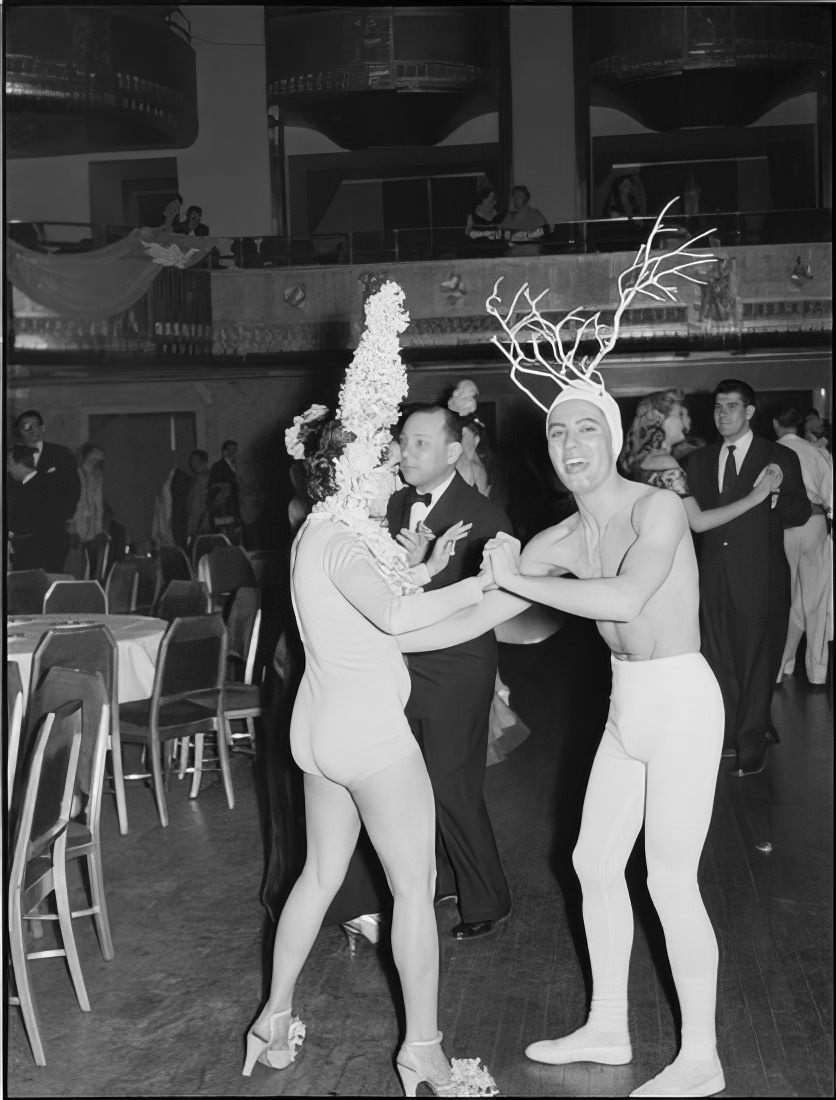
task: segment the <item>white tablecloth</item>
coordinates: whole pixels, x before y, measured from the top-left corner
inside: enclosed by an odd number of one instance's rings
[[[100,623],[107,625],[116,640],[118,651],[118,702],[127,702],[148,698],[152,693],[156,659],[162,637],[168,625],[164,620],[146,616],[79,613],[68,614],[11,616],[7,618],[7,658],[16,662],[19,666],[24,692],[28,694],[33,654],[42,635],[51,628],[62,625]]]

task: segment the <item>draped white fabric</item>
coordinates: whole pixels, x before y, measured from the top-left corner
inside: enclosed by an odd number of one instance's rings
[[[11,240],[7,240],[7,278],[31,299],[63,316],[89,320],[104,319],[127,309],[141,298],[165,266],[188,268],[199,262],[218,242],[217,238],[187,236],[146,228],[132,230],[125,238],[105,247],[88,252],[68,254],[36,252]]]

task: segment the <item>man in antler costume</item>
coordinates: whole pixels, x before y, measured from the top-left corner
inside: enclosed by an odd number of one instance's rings
[[[612,652],[613,688],[609,716],[590,776],[574,861],[583,889],[583,912],[593,976],[592,1002],[587,1024],[565,1037],[533,1043],[525,1051],[532,1060],[558,1065],[582,1061],[618,1065],[632,1060],[628,1020],[628,975],[634,919],[624,875],[625,865],[644,822],[649,890],[662,924],[683,1018],[681,1049],[673,1063],[630,1096],[708,1096],[725,1088],[716,1048],[715,1013],[718,946],[696,882],[698,865],[710,820],[723,737],[723,701],[717,681],[700,652],[698,569],[686,513],[675,493],[624,480],[615,469],[623,438],[619,409],[595,368],[614,345],[622,313],[638,293],[670,300],[675,294],[664,278],[677,275],[698,282],[683,270],[705,262],[706,256],[686,250],[693,242],[651,258],[652,241],[660,230],[666,207],[632,266],[618,278],[620,301],[611,329],[601,325],[599,315],[583,320],[576,309],[555,326],[543,318],[524,285],[504,318],[498,313],[496,288],[486,307],[502,324],[511,344],[494,339],[512,365],[511,378],[547,413],[546,432],[552,465],[577,502],[578,513],[532,539],[521,554],[519,542],[504,534],[487,544],[486,556],[498,585],[511,594],[594,620]],[[538,375],[556,381],[561,390],[548,409],[521,381],[520,375]],[[599,353],[590,360],[574,361],[582,340],[591,336],[598,340]],[[566,322],[579,324],[570,350],[563,344]],[[524,353],[520,340],[533,341],[532,354]]]

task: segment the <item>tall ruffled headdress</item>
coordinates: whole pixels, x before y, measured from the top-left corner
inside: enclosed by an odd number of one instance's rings
[[[364,540],[392,589],[400,595],[415,591],[418,586],[411,578],[406,551],[390,536],[386,527],[369,515],[367,494],[369,476],[379,467],[392,438],[390,429],[398,420],[401,403],[409,391],[406,373],[400,354],[400,335],[409,325],[409,316],[403,306],[404,292],[395,281],[386,281],[369,295],[365,303],[365,327],[340,389],[336,415],[342,427],[353,437],[334,461],[335,492],[313,506],[313,513],[325,514],[346,525]],[[326,406],[314,406],[295,420],[285,434],[287,451],[295,457],[303,457],[305,438],[318,422],[328,417]]]
[[[586,317],[580,308],[571,309],[558,323],[549,322],[539,310],[538,304],[548,292],[548,288],[532,299],[529,283],[523,284],[515,294],[505,316],[500,313],[499,278],[486,302],[486,310],[499,321],[505,336],[493,335],[492,341],[511,363],[511,381],[548,415],[557,403],[574,398],[590,400],[602,409],[610,428],[615,456],[621,451],[622,437],[620,414],[615,400],[607,393],[598,367],[615,346],[624,312],[640,293],[658,302],[677,301],[676,289],[665,280],[678,277],[700,285],[706,281],[686,271],[715,259],[713,253],[693,251],[693,246],[715,231],[710,228],[672,249],[659,251],[653,256],[654,240],[672,231],[663,225],[664,216],[679,199],[674,198],[664,208],[657,218],[645,243],[640,246],[631,265],[620,274],[617,281],[619,301],[611,325],[602,324],[600,310]],[[526,383],[526,377],[544,378],[556,383],[559,392],[550,405],[545,405]],[[597,341],[598,349],[593,355],[580,356],[580,346],[590,339]],[[526,352],[524,345],[530,345],[530,352]]]
[[[408,391],[406,371],[401,358],[399,336],[409,325],[409,316],[403,306],[404,292],[395,281],[387,281],[365,301],[365,327],[339,392],[337,415],[343,426],[355,436],[336,463],[337,495],[347,501],[362,490],[362,482],[380,463],[382,455],[391,440],[391,426],[397,422],[401,404]]]

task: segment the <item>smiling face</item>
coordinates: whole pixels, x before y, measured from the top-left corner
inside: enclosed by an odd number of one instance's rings
[[[610,429],[603,411],[593,403],[582,399],[572,399],[561,402],[551,410],[547,425],[547,436],[550,460],[559,478],[571,493],[585,493],[597,488],[615,471],[615,460]]]
[[[741,394],[734,391],[729,393],[720,393],[715,396],[714,413],[714,421],[719,433],[726,443],[734,443],[745,434],[749,427],[749,423],[755,411],[754,406],[745,404],[745,400]]]

